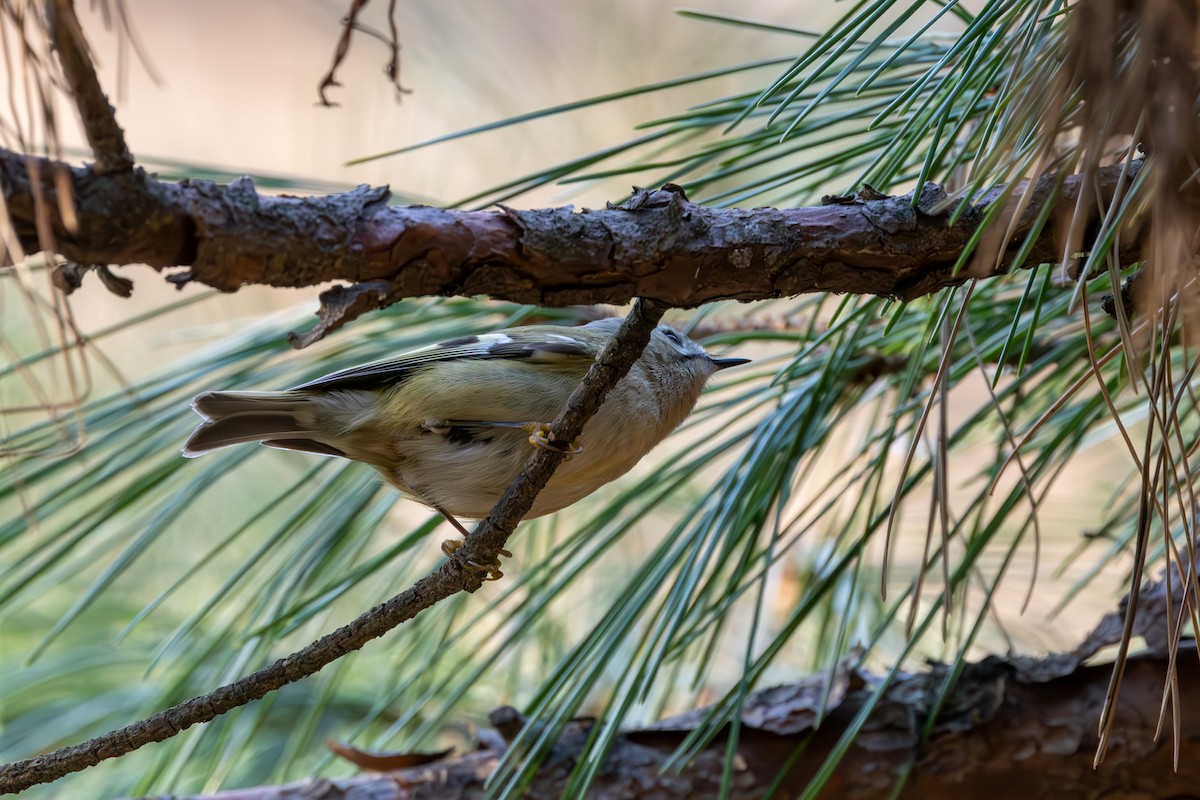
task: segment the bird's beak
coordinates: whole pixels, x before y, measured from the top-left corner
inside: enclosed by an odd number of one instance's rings
[[[710,358],[716,370],[719,370],[747,363],[749,363],[752,359],[744,358]]]

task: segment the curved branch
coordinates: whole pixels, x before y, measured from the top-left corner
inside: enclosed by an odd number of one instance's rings
[[[309,676],[344,655],[381,636],[436,603],[460,591],[474,592],[482,585],[480,571],[470,565],[495,562],[506,541],[565,456],[565,451],[536,448],[520,474],[514,479],[490,515],[471,532],[461,549],[416,585],[293,654],[206,695],[188,700],[136,723],[73,746],[0,767],[0,794],[15,793],[125,754],[150,743],[162,741],[198,723],[207,722],[228,711],[258,699],[283,686]],[[550,439],[568,442],[579,436],[586,421],[597,411],[607,394],[637,359],[666,308],[658,303],[639,300],[616,334],[606,344],[552,426]]]
[[[362,312],[419,295],[478,295],[545,306],[626,302],[637,295],[684,308],[722,299],[755,300],[822,291],[913,298],[971,279],[1006,273],[1047,202],[1054,202],[1068,220],[1086,183],[1082,176],[1069,176],[1056,196],[1053,175],[1039,180],[1011,226],[1002,211],[997,229],[1013,233],[999,254],[956,272],[954,268],[992,206],[1007,195],[997,187],[952,221],[940,188],[928,184],[918,196],[830,198],[826,205],[788,209],[717,209],[691,204],[675,186],[652,192],[639,190],[622,206],[598,210],[558,209],[478,211],[388,206],[389,189],[363,186],[342,194],[307,198],[263,196],[244,178],[225,186],[207,182],[163,183],[139,170],[112,176],[78,168],[71,171],[79,229],[70,231],[53,218],[56,251],[78,263],[143,263],[159,269],[187,267],[168,279],[235,291],[245,283],[297,288],[337,280],[369,286],[330,313],[323,332]],[[39,180],[50,210],[57,208],[52,177],[59,166],[0,150],[0,181],[16,230],[28,252],[39,250],[32,180]],[[1024,265],[1057,262],[1062,252],[1058,212],[1033,240]],[[1111,198],[1122,178],[1117,167],[1100,171],[1085,189],[1100,202]],[[1121,255],[1131,261],[1139,257],[1142,238],[1139,228],[1121,232]]]

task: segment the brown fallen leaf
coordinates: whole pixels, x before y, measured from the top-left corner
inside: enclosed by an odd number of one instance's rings
[[[332,753],[364,770],[384,772],[427,764],[444,759],[453,752],[453,748],[427,753],[418,752],[400,753],[378,753],[357,748],[353,746],[330,739],[326,741],[326,746]]]

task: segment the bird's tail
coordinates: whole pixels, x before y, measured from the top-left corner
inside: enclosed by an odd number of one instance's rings
[[[206,392],[194,398],[192,408],[205,419],[193,432],[183,447],[183,456],[192,457],[227,446],[247,442],[260,442],[269,446],[333,455],[343,455],[341,451],[329,445],[313,440],[311,398],[297,392]]]

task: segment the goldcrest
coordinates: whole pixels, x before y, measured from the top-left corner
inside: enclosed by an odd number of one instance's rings
[[[621,320],[612,317],[577,327],[536,325],[456,338],[385,360],[349,368],[280,392],[204,392],[191,405],[204,420],[185,443],[183,454],[190,457],[230,445],[254,441],[270,447],[348,458],[369,464],[399,491],[439,511],[461,530],[455,518],[484,519],[529,458],[531,446],[551,446],[545,437],[549,422],[555,418]],[[538,517],[569,506],[625,473],[690,414],[708,378],[717,370],[748,362],[741,358],[712,358],[701,346],[666,325],[658,325],[639,359],[612,391],[572,445],[577,454],[560,465],[526,517]]]

